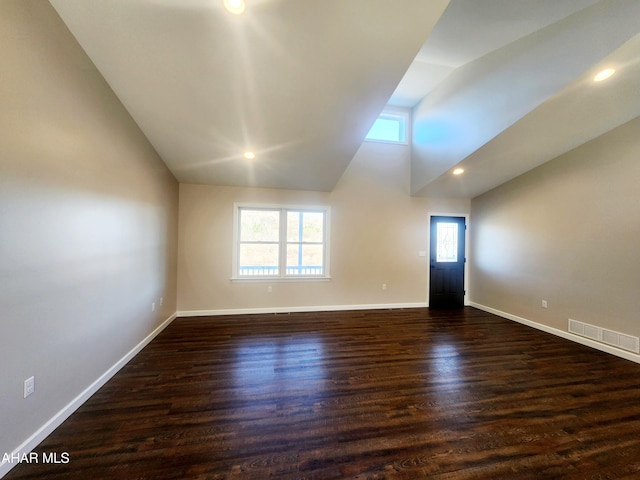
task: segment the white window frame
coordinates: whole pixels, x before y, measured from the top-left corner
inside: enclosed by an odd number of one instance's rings
[[[376,120],[381,119],[389,119],[398,120],[402,125],[404,129],[404,139],[397,141],[388,140],[372,138],[368,138],[369,132],[367,133],[367,137],[365,137],[365,141],[370,142],[384,143],[388,144],[409,145],[411,128],[409,110],[398,108],[392,108],[386,107]]]
[[[251,282],[295,281],[316,280],[330,280],[329,260],[330,256],[329,240],[330,236],[330,207],[324,206],[269,204],[242,203],[234,203],[233,230],[232,281]],[[279,256],[279,275],[254,276],[240,275],[239,255],[240,251],[240,213],[241,209],[254,210],[280,211]],[[286,249],[287,245],[286,230],[286,213],[291,212],[319,212],[324,214],[323,261],[323,275],[294,275],[286,273]]]

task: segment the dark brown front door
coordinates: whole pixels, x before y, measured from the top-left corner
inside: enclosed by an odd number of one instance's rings
[[[431,216],[430,251],[430,285],[429,306],[437,308],[463,307],[464,303],[465,232],[466,226],[464,217]]]

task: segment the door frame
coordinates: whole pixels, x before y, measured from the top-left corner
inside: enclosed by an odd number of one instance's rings
[[[465,250],[464,254],[466,260],[464,264],[464,306],[470,306],[469,295],[469,277],[468,272],[469,260],[469,233],[470,227],[469,220],[470,214],[466,213],[457,213],[445,212],[443,213],[435,211],[433,212],[429,211],[427,219],[427,251],[427,259],[431,259],[431,221],[432,217],[457,217],[465,219]],[[427,306],[429,306],[430,298],[430,287],[431,273],[430,269],[431,265],[429,260],[427,263],[427,278],[426,301]]]

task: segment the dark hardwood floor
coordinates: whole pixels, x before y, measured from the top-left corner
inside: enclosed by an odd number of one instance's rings
[[[640,479],[640,366],[471,308],[456,310],[432,311],[421,309],[188,318],[177,319],[36,449],[37,453],[68,452],[67,464],[18,464],[5,478],[10,479],[380,479]]]

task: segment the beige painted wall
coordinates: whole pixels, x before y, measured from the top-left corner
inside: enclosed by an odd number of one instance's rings
[[[640,296],[638,292],[640,283],[640,117],[472,201],[471,256],[471,301],[567,332],[568,317],[640,337]],[[548,300],[548,309],[541,309],[541,299]]]
[[[106,83],[63,24],[49,3],[41,0],[1,0],[0,11],[0,279],[0,454],[14,450],[176,311],[177,217],[178,185]],[[23,380],[34,375],[36,393],[23,399]],[[159,307],[151,313],[152,301]],[[158,305],[163,295],[164,306]]]
[[[445,200],[409,197],[409,147],[370,142],[364,142],[333,192],[313,192],[190,185],[180,184],[178,299],[178,310],[182,312],[323,307],[404,304],[425,304],[428,292],[428,259],[417,255],[420,250],[428,250],[428,212],[467,214],[471,203],[466,200]],[[331,208],[330,281],[269,282],[250,283],[231,282],[234,202],[304,205],[326,205]],[[388,290],[382,291],[382,283],[387,283]]]

